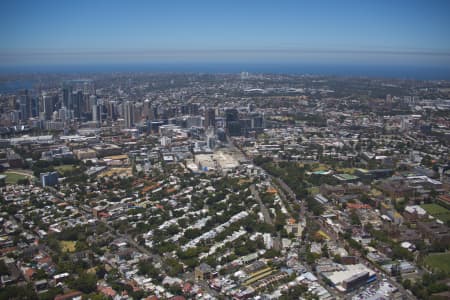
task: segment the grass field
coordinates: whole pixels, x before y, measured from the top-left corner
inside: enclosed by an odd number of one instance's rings
[[[63,165],[59,166],[55,166],[55,171],[56,169],[59,173],[64,174],[64,173],[69,171],[69,172],[74,170],[76,167],[73,165]]]
[[[427,213],[440,220],[444,222],[447,222],[449,219],[450,221],[450,210],[444,207],[437,204],[424,204],[420,206],[427,211]]]
[[[75,252],[76,241],[60,241],[60,245],[62,252]]]
[[[7,176],[5,182],[6,180],[6,184],[16,184],[18,180],[25,179],[27,178],[27,176],[7,171],[8,172],[2,173]]]
[[[447,273],[448,274],[450,274],[450,252],[445,252],[447,253],[439,253],[431,254],[426,257],[424,261],[425,265],[432,269],[432,270],[443,271]]]

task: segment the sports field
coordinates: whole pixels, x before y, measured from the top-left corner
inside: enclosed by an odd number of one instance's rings
[[[434,271],[443,271],[447,273],[448,274],[450,274],[450,252],[446,252],[444,253],[437,253],[431,254],[426,257],[424,261],[425,265],[432,269]]]
[[[436,204],[425,204],[421,205],[421,207],[426,210],[428,214],[444,222],[447,222],[449,219],[450,221],[450,210],[440,205]]]
[[[6,175],[6,181],[5,179],[6,184],[15,184],[20,180],[28,178],[32,179],[33,176],[31,175],[27,175],[26,173],[22,173],[19,171],[7,171],[3,173],[2,174],[2,175]]]

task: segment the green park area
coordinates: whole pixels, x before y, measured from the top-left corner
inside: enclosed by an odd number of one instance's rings
[[[444,222],[446,222],[450,220],[450,210],[440,205],[432,203],[433,204],[425,204],[421,205],[422,208],[427,211],[428,214]]]
[[[18,181],[21,180],[29,178],[31,176],[27,176],[23,174],[18,173],[11,171],[7,171],[3,173],[2,174],[2,175],[6,175],[6,179],[5,180],[6,184],[17,184]]]
[[[56,171],[57,171],[62,174],[67,173],[65,172],[70,172],[74,170],[75,170],[76,167],[73,165],[59,165],[61,166],[56,166],[54,167]]]
[[[444,253],[434,253],[427,256],[424,261],[425,265],[433,271],[442,271],[448,273],[446,274],[450,274],[450,252],[446,252]]]

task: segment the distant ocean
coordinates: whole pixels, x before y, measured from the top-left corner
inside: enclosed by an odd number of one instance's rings
[[[430,80],[450,80],[450,66],[403,66],[369,65],[341,65],[309,64],[287,63],[203,63],[178,63],[106,64],[78,65],[17,66],[13,67],[0,66],[0,74],[7,74],[18,73],[22,74],[41,73],[99,73],[122,72],[184,73],[238,73],[244,71],[252,73],[300,74],[321,75],[354,76],[409,79]]]
[[[10,81],[0,82],[0,93],[13,93],[20,90],[31,89],[32,89],[34,82],[35,81],[29,80],[14,80]]]

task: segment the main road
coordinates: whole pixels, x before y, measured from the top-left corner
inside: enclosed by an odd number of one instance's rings
[[[251,184],[253,185],[250,185],[250,190],[252,194],[253,195],[260,206],[260,210],[264,217],[264,221],[268,224],[272,225],[274,224],[269,212],[267,208],[261,199],[258,191],[255,186],[255,184]]]
[[[292,212],[294,212],[292,209],[292,201],[298,201],[296,195],[292,190],[282,179],[268,174],[268,175],[272,182],[275,182],[280,189],[280,195],[284,201],[288,204]],[[403,297],[403,299],[412,300],[418,299],[410,293],[410,292],[403,288],[404,287],[389,276],[383,269],[380,269],[362,255],[358,257],[362,260],[364,264],[372,267],[381,271],[386,274],[386,278],[388,279],[389,283],[396,287]],[[305,207],[305,201],[301,199],[300,204],[301,205],[300,214],[302,219],[307,218],[318,224],[322,230],[327,230],[317,220]],[[252,161],[241,149],[237,147],[230,141],[230,147],[237,149],[248,159]],[[333,234],[329,234],[337,244],[342,244],[342,241],[337,236]],[[336,291],[331,291],[325,284],[326,289],[333,295],[336,295]],[[283,194],[284,191],[289,197],[285,197]],[[309,265],[307,270],[310,270]]]

